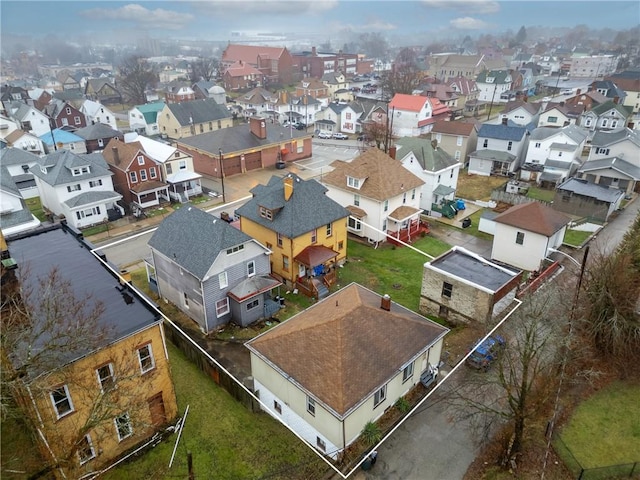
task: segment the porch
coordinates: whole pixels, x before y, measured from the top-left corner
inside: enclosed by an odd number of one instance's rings
[[[132,207],[134,211],[156,206],[160,204],[162,200],[170,201],[169,190],[168,185],[162,182],[154,181],[140,184],[130,190],[134,198]]]
[[[326,297],[329,293],[329,288],[337,282],[336,264],[335,260],[339,253],[328,247],[321,245],[312,245],[307,247],[294,258],[298,265],[298,277],[294,286],[307,296],[319,299]]]
[[[402,245],[400,242],[411,244],[413,241],[430,232],[429,226],[428,222],[418,219],[414,219],[401,229],[395,231],[387,230],[387,241],[392,244],[398,246]]]

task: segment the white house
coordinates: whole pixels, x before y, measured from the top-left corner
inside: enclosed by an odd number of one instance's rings
[[[597,130],[615,130],[627,127],[627,121],[632,117],[632,109],[624,106],[613,101],[608,101],[594,107],[590,110],[584,112],[580,120],[580,125],[592,131]]]
[[[254,391],[270,414],[284,422],[310,445],[334,459],[359,437],[365,425],[376,420],[401,397],[418,384],[423,374],[431,375],[437,372],[440,362],[443,340],[449,330],[391,301],[389,295],[381,296],[353,282],[288,320],[246,343],[251,355],[251,371]]]
[[[589,152],[588,161],[614,157],[618,157],[640,168],[640,131],[627,128],[622,128],[614,131],[598,131],[594,133],[591,142],[591,147]]]
[[[20,191],[13,180],[6,167],[3,164],[0,168],[0,228],[4,236],[10,235],[22,232],[39,226],[40,222],[29,210],[26,205]]]
[[[430,141],[424,138],[404,137],[396,141],[395,158],[399,160],[405,168],[424,181],[421,191],[419,206],[430,215],[434,204],[440,205],[445,201],[454,199],[460,169],[463,165],[437,145],[437,141]]]
[[[160,102],[148,103],[144,105],[138,105],[132,108],[128,113],[130,130],[149,136],[154,136],[160,134],[158,123],[158,113],[164,109],[165,103],[161,100]]]
[[[33,166],[37,164],[39,160],[38,156],[20,148],[6,148],[0,150],[0,166],[7,169],[6,173],[11,176],[21,194],[22,198],[30,198],[37,197],[39,194],[33,175],[30,170]]]
[[[36,155],[40,155],[45,153],[45,148],[41,139],[30,133],[20,130],[15,130],[5,138],[7,142],[8,147],[12,147],[26,151],[27,151]]]
[[[9,118],[4,115],[0,115],[0,138],[4,139],[15,130],[19,130],[20,126],[18,122]]]
[[[478,100],[491,103],[506,103],[509,99],[502,99],[502,94],[511,90],[513,80],[509,70],[486,70],[481,72],[476,79],[476,84],[479,91]]]
[[[543,259],[547,257],[550,248],[556,249],[562,245],[567,224],[571,221],[570,217],[538,202],[531,202],[511,207],[494,218],[495,226],[491,258],[522,270],[533,271],[538,270]]]
[[[424,181],[403,167],[401,163],[377,148],[371,148],[349,162],[337,160],[330,165],[335,169],[323,176],[322,182],[327,188],[327,196],[349,210],[348,231],[375,244],[387,240],[387,234],[407,241],[418,236],[420,232],[420,193]]]
[[[105,124],[109,126],[114,130],[118,130],[115,114],[105,106],[98,102],[90,100],[85,100],[80,108],[80,112],[86,116],[88,125],[99,123]]]
[[[535,104],[519,100],[513,100],[506,104],[500,115],[501,122],[505,119],[509,120],[517,125],[525,126],[531,123],[536,124],[540,110],[540,104]]]
[[[388,110],[390,119],[389,121],[392,126],[394,134],[403,137],[415,137],[430,132],[435,122],[433,115],[433,107],[428,97],[417,95],[395,94],[388,106]]]
[[[112,175],[101,153],[96,153],[85,155],[78,155],[66,150],[60,150],[43,157],[30,170],[34,175],[40,195],[42,206],[58,216],[64,216],[70,225],[80,228],[100,223],[108,219],[111,210],[123,213],[122,208],[115,203],[123,197],[114,191],[112,180]]]
[[[21,129],[39,137],[50,131],[50,124],[49,117],[34,107],[21,102],[12,102],[7,110],[8,116],[19,124]]]
[[[569,104],[564,102],[554,103],[548,102],[544,108],[538,119],[537,127],[554,127],[559,128],[570,124],[572,125],[577,124],[585,109],[584,105],[574,104]]]
[[[469,154],[469,160],[468,173],[487,176],[494,175],[508,175],[517,171],[522,160],[523,152],[526,152],[529,133],[525,127],[508,124],[506,120],[499,124],[484,123],[478,131],[477,150]]]

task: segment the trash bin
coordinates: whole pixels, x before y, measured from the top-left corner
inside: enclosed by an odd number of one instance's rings
[[[470,227],[472,223],[470,218],[466,218],[462,220],[462,228],[466,228]]]

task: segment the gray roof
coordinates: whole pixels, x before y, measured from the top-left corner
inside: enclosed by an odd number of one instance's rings
[[[596,160],[591,160],[584,163],[578,171],[581,172],[585,172],[609,169],[615,170],[622,173],[635,180],[640,180],[640,168],[618,157],[612,157]]]
[[[396,141],[397,148],[396,158],[403,159],[412,151],[424,171],[437,172],[460,163],[449,154],[442,149],[438,147],[434,149],[432,145],[431,140],[417,137],[403,137]]]
[[[39,159],[39,165],[34,165],[30,170],[34,175],[40,178],[49,185],[60,185],[74,182],[84,180],[104,177],[113,175],[100,153],[94,153],[90,155],[77,155],[67,150],[57,151]],[[90,166],[89,173],[73,176],[72,169],[77,167]],[[49,167],[47,173],[42,172],[40,165]]]
[[[64,202],[68,207],[73,209],[100,202],[117,201],[121,199],[122,195],[112,191],[90,191],[88,192],[84,192],[69,199]]]
[[[256,149],[267,145],[280,144],[291,139],[296,139],[310,137],[311,133],[294,129],[275,124],[267,124],[266,129],[266,138],[262,140],[251,132],[247,125],[242,125],[226,128],[184,138],[177,140],[177,144],[182,144],[196,148],[200,150],[218,155],[219,149],[222,149],[223,153],[227,153],[251,149]]]
[[[554,150],[558,150],[566,152],[572,152],[576,151],[577,145],[562,143],[553,143],[550,145],[550,149]]]
[[[86,127],[75,130],[74,133],[85,140],[109,139],[122,135],[120,131],[116,130],[105,124],[99,123],[95,123],[97,124],[86,126]]]
[[[573,159],[570,161],[557,160],[547,159],[545,162],[544,167],[555,168],[567,170],[571,168],[574,165],[579,165],[579,160]]]
[[[573,125],[569,125],[559,129],[552,127],[540,127],[536,128],[531,132],[530,139],[532,141],[539,140],[543,140],[558,134],[563,133],[570,138],[577,144],[579,144],[587,138],[588,134],[583,128]]]
[[[268,229],[281,234],[288,238],[294,238],[335,221],[349,216],[349,211],[325,195],[327,188],[315,180],[302,180],[297,175],[289,174],[293,179],[293,193],[289,200],[285,202],[284,193],[284,182],[282,177],[272,176],[267,185],[259,185],[250,190],[254,197],[236,211],[237,214],[263,226]],[[261,206],[274,211],[273,219],[269,220],[261,216],[259,210]]]
[[[168,258],[195,276],[202,281],[221,251],[225,252],[229,248],[243,244],[253,240],[249,236],[226,222],[193,206],[185,206],[172,213],[161,224],[148,242],[149,246]]]
[[[516,156],[507,152],[488,149],[481,150],[477,150],[469,154],[469,156],[485,160],[494,160],[504,162],[513,162],[516,158]]]
[[[186,126],[192,124],[205,123],[211,121],[215,121],[227,118],[231,118],[231,114],[225,106],[217,104],[214,99],[208,98],[178,103],[173,103],[167,104],[167,108],[172,112],[181,126]]]
[[[521,126],[517,126],[498,124],[491,124],[483,123],[478,132],[478,138],[491,138],[512,141],[521,141],[527,132],[526,128]]]
[[[581,196],[591,197],[604,202],[613,203],[624,195],[624,191],[612,188],[609,188],[580,179],[571,178],[566,181],[557,187],[557,191],[569,191]]]
[[[8,166],[11,165],[24,165],[35,162],[39,160],[38,156],[34,154],[19,148],[8,148],[0,150],[0,165]]]
[[[2,229],[6,229],[31,222],[34,218],[29,209],[25,207],[21,210],[15,211],[0,215],[0,226]]]
[[[5,165],[0,165],[0,187],[2,190],[12,194],[15,196],[22,198],[22,196],[18,188],[14,179],[13,179]]]
[[[638,146],[640,146],[640,132],[636,130],[632,130],[628,128],[623,128],[615,131],[605,131],[597,130],[594,134],[591,142],[592,146],[602,147],[611,145],[625,139],[629,139],[633,143]]]

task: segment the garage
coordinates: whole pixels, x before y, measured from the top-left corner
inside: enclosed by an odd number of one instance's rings
[[[251,152],[253,153],[248,153],[244,155],[245,167],[247,171],[263,168],[262,161],[262,156],[261,152]]]
[[[223,163],[224,161],[223,169],[225,176],[229,176],[234,175],[241,173],[241,163],[239,157],[233,157],[231,158],[224,158]]]

